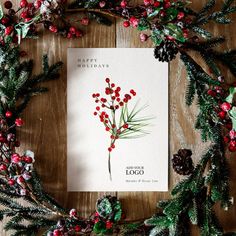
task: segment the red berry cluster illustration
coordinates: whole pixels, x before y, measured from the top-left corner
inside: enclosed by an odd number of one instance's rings
[[[131,138],[141,137],[145,134],[148,134],[142,129],[149,124],[145,123],[151,118],[145,117],[141,119],[136,117],[142,109],[138,108],[137,103],[129,113],[128,106],[130,101],[136,96],[136,92],[134,89],[130,89],[129,93],[125,93],[124,95],[121,95],[121,88],[114,83],[108,78],[105,79],[106,84],[105,91],[104,90],[105,95],[104,97],[99,94],[101,93],[93,93],[92,96],[97,104],[96,109],[95,107],[94,115],[98,117],[100,121],[105,127],[105,131],[109,133],[110,139],[110,143],[108,149],[109,154],[108,163],[110,177],[111,179],[111,166],[110,162],[111,154],[110,154],[115,147],[115,144],[118,139]]]

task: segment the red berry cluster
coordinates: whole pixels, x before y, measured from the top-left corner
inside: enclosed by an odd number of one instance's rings
[[[4,176],[10,186],[14,186],[14,190],[19,194],[22,195],[26,195],[28,190],[26,182],[31,179],[31,173],[33,169],[34,156],[32,152],[28,151],[23,155],[16,153],[11,154],[9,158],[8,159],[7,153],[3,154],[3,149],[1,148],[2,155],[1,159],[0,170],[0,175]]]
[[[142,22],[145,18],[145,22],[149,22],[148,23],[152,30],[153,29],[157,29],[163,25],[161,24],[171,23],[169,22],[173,23],[182,29],[183,35],[186,38],[188,38],[188,30],[183,26],[187,23],[189,24],[192,20],[187,18],[185,12],[183,11],[185,10],[178,6],[179,2],[177,1],[165,0],[161,1],[153,0],[143,0],[143,2],[144,6],[140,9],[142,9],[140,14],[138,16],[136,12],[133,13],[133,14],[129,12],[127,19],[128,17],[128,19],[123,22],[123,26],[127,28],[127,27],[131,26],[135,28],[139,26],[140,25],[142,29]],[[129,11],[130,6],[128,5],[128,1],[124,0],[122,0],[120,4],[121,8],[125,10]],[[169,9],[172,8],[177,8],[179,12],[178,12],[174,18],[173,17],[169,17],[169,14],[173,14],[174,13],[169,13]],[[150,36],[144,33],[140,33],[140,41],[145,42]],[[171,35],[166,35],[166,39],[171,41],[175,41],[175,37],[174,39]],[[158,14],[153,17],[148,17],[154,13],[154,12],[158,12]]]
[[[224,136],[224,142],[227,143],[228,143],[228,147],[229,151],[234,152],[236,151],[236,130],[232,129],[232,123],[229,119],[228,115],[233,106],[229,103],[228,102],[224,102],[220,105],[220,109],[221,109],[218,114],[220,118],[220,119],[228,121],[225,126],[227,130],[229,130],[227,135]]]
[[[99,117],[100,121],[104,124],[105,128],[106,131],[110,133],[110,138],[111,140],[109,148],[108,146],[108,151],[111,152],[115,147],[115,142],[123,132],[129,128],[129,125],[126,123],[122,124],[119,126],[117,126],[115,116],[116,111],[128,104],[128,103],[132,98],[132,97],[136,96],[136,93],[132,88],[129,93],[124,94],[124,96],[121,96],[120,91],[121,93],[121,88],[113,83],[112,82],[111,83],[109,78],[106,78],[105,81],[107,85],[105,88],[105,93],[108,97],[103,97],[98,93],[93,93],[92,96],[95,100],[95,103],[99,104],[96,107],[96,111],[94,111],[94,115]],[[110,115],[108,114],[107,109],[110,113]]]
[[[26,0],[21,0],[17,10],[13,10],[13,3],[9,0],[4,3],[5,8],[7,12],[1,20],[1,23],[4,25],[5,29],[1,36],[1,43],[8,42],[11,40],[15,43],[19,42],[24,34],[32,36],[37,35],[37,24],[43,24],[46,29],[53,33],[55,33],[69,39],[83,36],[83,32],[72,24],[65,13],[66,11],[66,0],[62,0],[58,1],[54,0],[34,0],[33,2],[29,2]],[[108,14],[121,17],[126,19],[123,23],[124,27],[128,27],[131,26],[135,28],[138,27],[143,20],[148,23],[148,29],[154,30],[163,28],[163,24],[173,23],[182,31],[184,37],[188,38],[188,31],[184,25],[191,23],[191,19],[187,18],[185,11],[185,6],[183,2],[179,0],[144,0],[143,3],[134,7],[129,5],[129,1],[125,0],[115,1],[102,0],[104,1],[99,1],[96,7],[98,11],[101,10],[101,13]],[[90,22],[88,14],[84,11],[86,15],[77,19],[73,19],[73,22],[76,22],[86,27]],[[144,33],[140,33],[140,39],[142,42],[146,41],[150,36]],[[169,35],[163,33],[167,40],[175,41],[176,39]],[[149,17],[156,12],[159,12],[153,17]],[[19,33],[21,29],[25,31],[23,34],[23,32]]]
[[[85,222],[82,221],[84,220],[80,218],[79,219],[78,214],[76,209],[71,209],[69,213],[69,217],[65,219],[61,219],[57,222],[56,229],[52,230],[54,231],[49,231],[47,234],[47,236],[56,236],[73,235],[77,235],[77,233],[82,232],[85,228],[86,230],[87,226]]]
[[[236,130],[232,128],[232,121],[230,117],[230,113],[232,109],[234,106],[230,103],[226,101],[222,101],[222,97],[226,97],[227,95],[226,91],[220,86],[215,86],[209,90],[208,89],[207,94],[212,97],[218,102],[219,106],[216,110],[216,111],[221,123],[222,123],[225,130],[226,135],[224,137],[224,142],[229,145],[228,146],[228,150],[231,152],[235,152],[236,150]],[[225,82],[223,76],[219,76],[218,79],[221,83]],[[236,87],[236,83],[231,86]]]
[[[17,127],[21,127],[24,123],[22,119],[20,118],[13,119],[13,113],[10,111],[6,111],[5,114],[5,116],[0,118],[0,130],[1,128],[0,137],[0,141],[1,145],[5,145],[10,146],[13,148],[21,146],[20,145],[20,143],[17,139],[16,141],[15,135],[12,131],[13,128]]]
[[[20,145],[19,141],[16,138],[15,132],[15,128],[23,125],[23,119],[19,118],[14,119],[12,111],[5,111],[5,116],[1,117],[0,122],[0,150],[1,154],[0,161],[0,173],[7,181],[8,185],[13,186],[17,194],[23,195],[27,195],[27,186],[26,182],[31,179],[31,173],[33,168],[34,156],[31,151],[27,151],[22,155],[11,151]]]
[[[43,24],[50,32],[59,34],[67,38],[77,38],[83,35],[82,31],[71,25],[69,22],[62,24],[66,18],[62,20],[62,12],[66,1],[50,1],[36,0],[33,2],[29,2],[26,0],[21,0],[17,10],[12,9],[13,5],[11,1],[5,1],[4,6],[7,11],[1,20],[1,23],[4,25],[5,29],[1,37],[1,43],[4,44],[6,40],[8,42],[19,43],[19,37],[22,38],[22,33],[19,34],[15,27],[19,28],[19,22],[21,26],[24,25],[24,28],[28,28],[27,35],[37,35],[36,29],[38,24]],[[87,17],[81,19],[81,25],[88,25],[89,21]]]
[[[65,219],[62,219],[58,220],[57,224],[55,229],[51,231],[51,229],[47,234],[47,236],[56,236],[73,235],[77,235],[77,233],[81,233],[82,234],[86,232],[87,231],[91,231],[91,230],[95,224],[103,223],[101,224],[108,230],[112,229],[114,224],[112,220],[108,219],[106,219],[100,216],[97,211],[95,212],[91,215],[89,220],[85,220],[85,219],[79,217],[76,209],[71,209],[69,213],[69,217]]]
[[[227,131],[226,135],[224,137],[224,142],[228,144],[228,147],[229,151],[234,152],[236,151],[236,132],[233,128],[232,130],[232,121],[231,121],[229,113],[233,107],[233,105],[226,101],[221,101],[222,97],[225,97],[225,91],[222,87],[218,86],[216,86],[213,88],[208,90],[207,93],[210,96],[217,99],[219,103],[219,108],[217,108],[217,112],[218,116],[224,127]]]
[[[101,222],[105,223],[105,228],[108,230],[112,229],[112,228],[114,224],[111,220],[102,218],[103,217],[100,217],[99,213],[97,211],[93,214],[92,219],[94,224],[99,224],[97,223]]]
[[[17,30],[16,32],[15,27],[19,22],[24,23],[24,22],[28,24],[28,22],[32,21],[35,16],[36,12],[38,12],[42,2],[41,0],[37,0],[33,3],[30,3],[26,0],[21,0],[19,4],[19,6],[17,10],[13,10],[13,5],[11,1],[5,1],[4,6],[7,11],[6,13],[1,20],[1,22],[4,26],[5,28],[4,33],[1,38],[2,43],[6,42],[3,40],[7,39],[9,42],[10,38],[14,44],[18,42],[18,37],[21,37],[21,35],[19,36]],[[33,21],[29,26],[29,34],[34,34],[36,30],[36,26]],[[19,17],[17,17],[16,13],[19,13],[20,11]]]

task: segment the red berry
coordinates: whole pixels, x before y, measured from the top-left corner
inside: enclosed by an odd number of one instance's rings
[[[105,128],[106,131],[110,131],[110,128],[108,127]]]
[[[58,30],[56,26],[54,25],[50,25],[49,28],[50,31],[54,33],[56,33]]]
[[[122,0],[120,4],[121,7],[124,8],[127,6],[127,2],[128,1]]]
[[[130,26],[130,22],[128,21],[124,21],[123,24],[124,27],[126,28]]]
[[[97,112],[92,113],[96,116],[97,114]]]
[[[77,213],[76,209],[71,209],[69,213],[70,216],[73,217],[71,216],[76,216],[77,214]]]
[[[110,153],[112,150],[112,148],[109,147],[108,150]]]
[[[96,110],[99,111],[100,109],[99,105],[98,107],[97,105]]]
[[[220,107],[221,107],[222,110],[227,112],[228,111],[231,109],[231,104],[227,102],[223,102],[225,103],[222,103]]]
[[[0,167],[0,171],[6,171],[7,170],[7,166],[5,164],[1,164]]]
[[[236,137],[236,130],[231,130],[229,133],[229,135],[231,139],[235,139]]]
[[[120,86],[119,88],[118,86],[116,89],[116,92],[120,92],[121,90]]]
[[[231,140],[229,144],[229,151],[234,152],[236,151],[236,140]]]
[[[107,221],[106,224],[106,229],[111,229],[113,225],[114,224],[110,221]]]
[[[5,116],[8,118],[12,116],[12,112],[10,111],[6,111]]]
[[[161,10],[159,14],[160,14],[161,17],[164,17],[166,15],[165,11]]]
[[[224,111],[222,111],[218,113],[218,116],[222,119],[224,119],[227,113]]]
[[[15,141],[15,147],[19,147],[20,145],[20,141]]]
[[[136,94],[136,92],[132,89],[131,88],[130,93],[135,96]]]
[[[7,1],[4,3],[4,7],[7,9],[11,9],[12,7],[12,2],[11,1]]]
[[[28,156],[24,156],[23,159],[24,162],[28,164],[32,163],[33,161],[33,159],[32,158]]]
[[[87,17],[83,17],[85,18],[82,18],[81,23],[82,25],[86,25],[86,27],[89,23],[89,19]]]
[[[115,149],[113,148],[115,148],[114,142],[111,146],[111,148]]]
[[[230,140],[231,139],[227,136],[223,136],[225,137],[223,138],[225,143],[228,143]]]
[[[20,184],[24,183],[25,181],[23,177],[24,176],[19,176],[17,179],[17,183]]]
[[[132,26],[136,28],[138,25],[139,21],[136,17],[132,16],[131,18],[130,16],[130,22]]]
[[[128,94],[125,94],[125,98],[128,100],[132,99],[130,98],[132,97]]]
[[[73,34],[77,33],[76,32],[76,28],[73,26],[72,25],[69,29],[69,32]]]
[[[28,3],[27,8],[30,9],[34,7],[33,4],[34,3]]]
[[[9,18],[8,17],[4,17],[1,19],[1,23],[4,25],[5,25],[9,22]]]
[[[229,145],[229,147],[228,148],[230,152],[235,152],[236,150],[236,145]]]
[[[170,8],[171,7],[171,3],[169,2],[167,2],[164,4],[164,8]]]
[[[41,2],[42,1],[38,0],[34,2],[34,5],[35,9],[39,9],[41,5]]]
[[[9,179],[8,182],[8,184],[12,186],[13,185],[15,184],[15,180],[13,179]]]
[[[216,91],[209,89],[207,92],[207,94],[213,97],[215,97],[217,95]]]
[[[184,18],[185,15],[184,12],[179,12],[177,16],[177,19],[180,20],[183,18]]]
[[[17,118],[15,121],[15,125],[19,127],[23,125],[24,123],[22,119],[21,118]]]
[[[155,1],[153,5],[155,7],[159,7],[160,6],[160,2],[159,1]]]
[[[124,124],[123,127],[125,129],[129,128],[128,127],[128,124]]]
[[[231,140],[230,142],[230,146],[236,147],[236,140]]]
[[[9,26],[5,28],[5,35],[10,35],[12,32],[14,28],[12,27],[14,26]]]
[[[28,4],[27,0],[21,0],[20,2],[20,6],[21,8],[25,8]]]
[[[169,35],[168,36],[167,34],[166,39],[173,42],[174,40],[175,42],[175,38]]]
[[[81,227],[78,225],[77,224],[74,228],[75,232],[80,232],[81,231]]]
[[[143,0],[145,6],[146,5],[147,6],[151,4],[152,2],[152,0]]]
[[[26,19],[28,16],[28,12],[27,11],[23,11],[20,16],[22,17],[20,18]]]
[[[23,20],[26,22],[28,22],[32,20],[33,19],[28,17]]]
[[[56,229],[53,231],[53,236],[62,236],[62,232],[60,230]]]
[[[107,82],[105,83],[107,83],[111,82],[110,81],[109,77],[108,79],[107,77],[105,81]]]
[[[76,30],[75,36],[78,38],[83,36],[83,32],[79,30]]]
[[[143,33],[141,33],[140,36],[140,41],[143,42],[147,41],[148,37],[148,35]]]
[[[12,154],[11,158],[11,162],[14,163],[19,163],[22,159],[19,154],[15,153],[13,154]]]
[[[226,125],[225,125],[227,129],[231,130],[232,128],[232,123],[226,123]]]

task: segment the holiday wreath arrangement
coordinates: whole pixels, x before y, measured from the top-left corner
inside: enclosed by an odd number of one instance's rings
[[[215,37],[203,27],[209,23],[230,24],[229,14],[236,12],[236,7],[233,0],[225,0],[222,4],[221,9],[215,10],[216,0],[210,0],[198,13],[191,9],[189,2],[174,0],[144,0],[142,4],[135,5],[125,0],[103,0],[77,0],[71,4],[67,4],[64,0],[37,0],[31,3],[26,0],[21,0],[18,9],[14,8],[11,1],[6,1],[0,11],[0,110],[0,185],[0,203],[3,207],[0,211],[0,219],[7,218],[8,220],[4,227],[6,231],[14,232],[11,235],[34,235],[43,228],[45,235],[89,235],[93,233],[100,235],[116,233],[120,235],[190,235],[189,229],[191,224],[199,226],[201,235],[236,235],[236,233],[225,233],[218,220],[213,208],[217,201],[221,203],[222,208],[228,208],[231,204],[231,199],[229,193],[229,173],[225,155],[226,148],[231,152],[236,152],[236,108],[234,103],[235,85],[226,83],[219,66],[223,64],[229,68],[233,75],[236,75],[236,50],[230,50],[221,52],[214,49],[226,40],[222,37]],[[62,65],[60,62],[50,66],[46,55],[43,59],[42,74],[32,75],[33,64],[32,60],[24,60],[25,52],[20,50],[19,45],[24,38],[36,38],[40,35],[37,29],[37,25],[42,25],[45,29],[69,39],[82,37],[83,33],[79,28],[79,24],[88,25],[90,21],[94,20],[102,24],[111,25],[111,17],[123,19],[123,27],[133,27],[141,31],[140,40],[144,42],[151,39],[155,46],[154,55],[159,61],[168,62],[175,58],[176,54],[180,52],[180,57],[186,67],[189,83],[186,94],[186,104],[190,106],[196,96],[198,100],[199,110],[195,127],[200,130],[203,142],[209,140],[213,143],[194,168],[191,156],[191,150],[181,149],[173,156],[172,165],[176,173],[187,176],[172,189],[172,199],[160,201],[158,207],[162,209],[162,213],[157,214],[146,220],[130,222],[125,220],[122,214],[121,204],[116,197],[106,196],[97,200],[96,209],[88,218],[82,218],[77,210],[73,209],[69,210],[65,209],[48,194],[44,190],[33,164],[35,160],[33,152],[28,150],[23,153],[16,152],[20,144],[16,133],[24,123],[21,114],[33,96],[48,91],[41,84],[45,81],[57,79]],[[204,59],[205,65],[199,65],[189,54],[190,49],[196,52]],[[73,26],[70,17],[70,12],[85,15],[73,21],[77,24]],[[206,73],[205,66],[209,69],[211,73]]]

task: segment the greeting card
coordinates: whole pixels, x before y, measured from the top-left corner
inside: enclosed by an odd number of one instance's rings
[[[168,65],[157,61],[152,57],[153,49],[141,48],[137,49],[125,48],[99,48],[88,49],[68,48],[67,83],[67,168],[68,191],[168,191]]]

